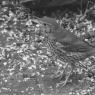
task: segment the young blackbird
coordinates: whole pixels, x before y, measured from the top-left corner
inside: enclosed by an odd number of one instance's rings
[[[72,66],[72,68],[69,74],[68,74],[66,79],[64,83],[63,82],[63,87],[66,84],[71,73],[75,63],[86,59],[86,58],[94,55],[95,53],[95,47],[92,46],[85,41],[84,41],[80,38],[75,35],[68,30],[65,29],[61,27],[60,26],[56,21],[56,19],[47,17],[45,17],[37,19],[43,23],[50,25],[52,28],[53,26],[53,30],[49,33],[48,34],[47,41],[47,45],[51,52],[53,57],[57,58],[62,61],[65,62],[66,62]]]

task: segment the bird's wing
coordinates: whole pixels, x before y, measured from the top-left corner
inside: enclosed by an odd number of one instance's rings
[[[81,53],[85,52],[87,52],[91,49],[90,48],[85,46],[80,45],[74,46],[76,45],[70,45],[72,46],[62,47],[62,49],[68,52],[83,52]]]
[[[56,46],[60,47],[59,48],[68,52],[83,52],[81,53],[86,52],[88,52],[92,47],[86,42],[79,39],[80,40],[76,39],[75,41],[66,41],[62,40],[64,41],[61,40],[59,43],[61,44]]]

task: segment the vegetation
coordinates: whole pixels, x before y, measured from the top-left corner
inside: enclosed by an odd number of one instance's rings
[[[68,68],[64,69],[67,64],[68,63],[62,62],[58,59],[54,60],[52,60],[51,55],[51,53],[47,47],[45,41],[44,42],[45,36],[43,35],[45,35],[49,32],[50,28],[48,25],[46,26],[41,22],[34,16],[30,14],[30,10],[25,8],[25,7],[20,4],[16,3],[6,2],[4,1],[0,6],[0,95],[94,95],[95,93],[95,56],[92,56],[79,63],[83,63],[81,67],[78,62],[76,64],[72,74],[71,75],[66,85],[63,87],[59,84],[64,81],[65,81],[66,76],[68,73],[70,68],[68,65]],[[55,17],[60,25],[66,29],[71,31],[72,32],[78,37],[79,37],[84,40],[91,45],[94,46],[95,30],[95,6],[94,3],[92,7],[92,5],[87,7],[87,10],[79,12],[69,11],[60,12],[60,14],[56,12],[56,13]],[[61,77],[57,77],[61,75],[63,76]]]

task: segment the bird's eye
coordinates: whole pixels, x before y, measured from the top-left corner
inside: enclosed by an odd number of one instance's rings
[[[44,23],[44,27],[45,26],[48,24]]]

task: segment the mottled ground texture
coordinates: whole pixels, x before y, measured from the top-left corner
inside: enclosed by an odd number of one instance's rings
[[[51,58],[51,54],[48,49],[45,45],[44,41],[44,35],[43,31],[47,31],[49,29],[45,30],[44,26],[40,28],[38,23],[33,23],[33,19],[25,8],[22,6],[7,5],[3,6],[1,4],[0,9],[0,95],[95,95],[95,57],[93,56],[89,58],[88,58],[83,62],[81,63],[87,68],[86,70],[77,63],[75,68],[68,81],[66,85],[63,87],[58,83],[60,83],[65,80],[65,76],[69,71],[69,67],[66,69],[64,73],[63,72],[65,67],[67,63],[62,62],[58,60],[52,61]],[[81,36],[83,34],[79,31],[82,31],[83,29],[83,33],[88,32],[89,33],[94,33],[95,28],[90,20],[85,19],[84,22],[78,23],[80,22],[75,22],[80,18],[76,15],[75,14],[75,18],[71,21],[75,23],[71,24],[71,25],[76,28],[67,27],[66,24],[68,24],[68,20],[64,17],[62,25],[65,27],[66,25],[66,28],[71,29],[71,31],[79,29],[75,34],[77,34],[77,36]],[[58,75],[62,75],[62,78],[58,77]],[[87,72],[89,68],[90,72]],[[83,24],[83,28],[81,28],[82,26]]]

